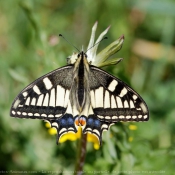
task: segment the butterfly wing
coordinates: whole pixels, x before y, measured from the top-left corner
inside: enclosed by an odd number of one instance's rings
[[[55,70],[43,76],[36,80],[25,88],[20,93],[16,98],[13,103],[9,114],[13,117],[24,118],[41,119],[50,122],[51,126],[56,128],[58,132],[58,141],[60,136],[69,131],[78,132],[74,125],[74,116],[72,115],[70,102],[69,97],[72,85],[73,77],[73,66],[69,65]]]
[[[126,84],[120,80],[106,72],[94,66],[90,66],[90,76],[89,80],[90,88],[91,106],[93,111],[93,115],[89,115],[88,117],[86,126],[83,131],[84,133],[89,132],[95,134],[98,138],[101,144],[102,131],[109,129],[110,125],[120,121],[137,121],[135,122],[143,121],[147,121],[149,118],[149,114],[147,105],[137,92],[136,92]]]

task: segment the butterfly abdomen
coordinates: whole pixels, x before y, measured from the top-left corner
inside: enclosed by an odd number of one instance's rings
[[[84,89],[84,78],[85,80],[84,72],[85,72],[84,68],[83,55],[81,54],[80,62],[78,72],[78,87],[77,91],[78,95],[78,101],[80,106],[82,106],[84,99],[84,92],[85,94]]]

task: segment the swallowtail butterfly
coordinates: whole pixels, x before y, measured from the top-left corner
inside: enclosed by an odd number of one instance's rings
[[[102,138],[102,133],[104,130],[108,130],[111,125],[117,122],[124,121],[147,121],[149,118],[148,108],[146,104],[139,94],[122,81],[101,69],[91,64],[88,60],[88,55],[83,51],[77,54],[73,54],[70,58],[68,65],[55,70],[37,79],[21,91],[14,101],[11,108],[10,114],[12,117],[36,119],[41,119],[50,122],[51,126],[57,128],[57,143],[63,134],[70,132],[77,133],[78,127],[82,127],[82,132],[85,133],[89,132],[95,135],[101,144]]]

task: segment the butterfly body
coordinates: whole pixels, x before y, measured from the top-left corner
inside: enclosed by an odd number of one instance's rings
[[[78,54],[73,54],[69,61],[70,64],[64,67],[55,70],[39,78],[29,85],[23,90],[20,93],[13,102],[10,115],[13,117],[24,118],[41,119],[50,122],[51,126],[56,128],[58,133],[57,142],[63,134],[70,132],[77,133],[78,127],[82,127],[83,134],[89,132],[93,134],[98,138],[101,144],[102,138],[102,132],[109,129],[110,125],[120,121],[147,121],[149,117],[148,109],[146,104],[140,96],[132,89],[122,81],[104,71],[92,65],[88,61],[86,53],[82,51]]]

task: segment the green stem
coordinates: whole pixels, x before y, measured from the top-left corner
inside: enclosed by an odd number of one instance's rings
[[[79,141],[78,151],[77,155],[77,159],[75,168],[74,175],[82,175],[83,173],[83,169],[86,153],[86,148],[87,138],[87,134],[83,134],[83,132]]]

